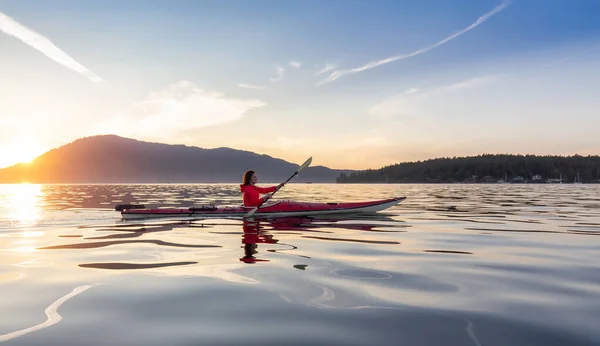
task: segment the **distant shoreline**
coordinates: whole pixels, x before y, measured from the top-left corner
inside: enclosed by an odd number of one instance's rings
[[[343,173],[335,180],[339,183],[409,183],[428,184],[433,183],[454,184],[458,183],[467,184],[580,184],[600,183],[600,156],[542,156],[530,155],[486,154],[477,156],[465,157],[440,158],[423,161],[401,163],[377,169],[372,169],[355,172],[349,174]]]

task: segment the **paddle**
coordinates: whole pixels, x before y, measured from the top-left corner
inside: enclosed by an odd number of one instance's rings
[[[305,161],[298,169],[294,174],[283,183],[284,185],[288,183],[291,179],[298,175],[299,172],[310,165],[312,161],[312,157],[311,157]],[[253,215],[262,205],[265,201],[264,201],[247,213],[243,218],[247,218]],[[271,197],[278,191],[281,187],[278,187],[271,195]]]

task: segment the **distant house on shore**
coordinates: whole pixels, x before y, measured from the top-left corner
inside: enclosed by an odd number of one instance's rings
[[[546,182],[549,183],[555,183],[562,184],[563,181],[562,176],[562,172],[559,179],[547,179]]]
[[[487,175],[483,177],[482,182],[487,183],[493,183],[495,182],[495,178],[494,177],[490,175]]]
[[[515,183],[522,183],[526,180],[521,176],[516,176],[510,180],[512,181],[510,182]]]

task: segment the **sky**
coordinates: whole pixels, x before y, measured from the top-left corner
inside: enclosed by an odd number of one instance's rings
[[[286,1],[264,0],[144,0],[66,1],[0,0],[0,168],[27,161],[49,150],[90,135],[113,134],[141,140],[212,148],[229,147],[273,156],[299,164],[312,155],[314,164],[343,169],[377,168],[399,162],[490,153],[581,155],[600,155],[600,5],[599,0],[468,0]]]

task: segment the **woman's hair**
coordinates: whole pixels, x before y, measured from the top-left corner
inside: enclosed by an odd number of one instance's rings
[[[245,172],[243,176],[242,183],[244,185],[249,185],[252,176],[255,172],[253,170],[249,170]]]

